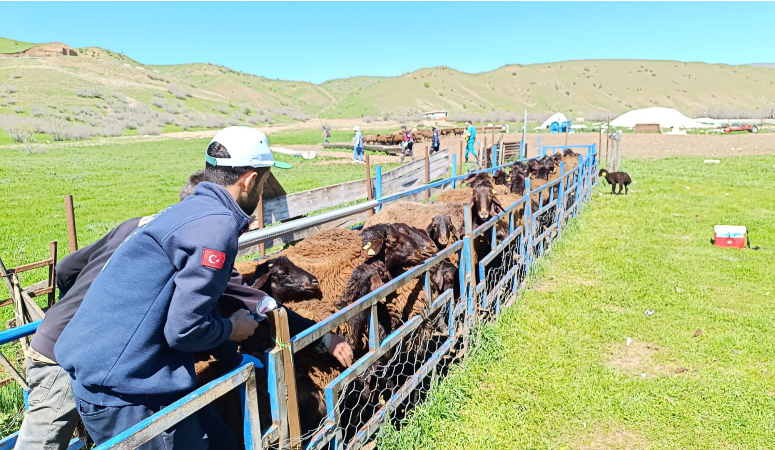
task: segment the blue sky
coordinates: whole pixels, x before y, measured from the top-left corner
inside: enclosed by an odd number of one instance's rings
[[[31,42],[62,41],[74,47],[97,46],[124,53],[145,64],[171,64],[193,62],[211,62],[256,75],[317,82],[356,75],[394,76],[423,67],[445,65],[472,73],[492,70],[504,64],[526,64],[578,59],[668,59],[736,64],[755,62],[775,62],[775,53],[772,49],[771,18],[775,17],[775,3],[629,3],[621,2],[471,3],[467,2],[387,3],[203,3],[92,3],[60,2],[56,3],[0,3],[0,36]]]

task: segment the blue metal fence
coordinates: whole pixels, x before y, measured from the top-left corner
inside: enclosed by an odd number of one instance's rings
[[[287,399],[282,358],[276,350],[265,354],[267,389],[271,407],[271,425],[260,431],[257,398],[255,369],[263,369],[261,362],[247,355],[239,367],[202,387],[98,447],[121,449],[135,448],[232,390],[239,389],[246,449],[278,448],[358,448],[368,441],[392,415],[404,414],[411,397],[428,390],[428,380],[439,376],[451,362],[465,354],[468,347],[471,327],[479,320],[493,320],[504,306],[512,304],[524,287],[532,265],[561,234],[564,225],[590,197],[591,189],[596,184],[597,146],[539,146],[538,155],[545,155],[547,150],[578,148],[585,150],[579,157],[577,166],[567,171],[562,163],[559,178],[534,188],[527,179],[524,194],[515,204],[505,205],[504,211],[475,228],[473,224],[470,208],[466,208],[464,237],[422,264],[407,271],[387,284],[292,338],[289,345],[291,354],[295,355],[323,336],[359,314],[368,314],[369,351],[327,385],[324,392],[326,413],[319,427],[304,436],[294,436],[287,408],[299,408]],[[417,286],[428,301],[422,314],[414,315],[380,341],[377,331],[378,303],[407,286]],[[457,175],[453,154],[452,176],[408,191],[382,197],[380,167],[376,168],[376,199],[380,205],[418,194],[426,190],[457,186],[469,174]],[[457,297],[452,289],[435,293],[431,286],[431,272],[448,260],[457,261]],[[376,402],[348,406],[346,400],[366,377],[384,388]],[[34,333],[39,321],[0,333],[0,344],[11,342]],[[16,434],[0,440],[0,450],[14,447]],[[512,166],[514,162],[474,172],[490,173]],[[499,236],[497,229],[499,223],[508,231]],[[404,365],[399,371],[392,368],[397,363]]]

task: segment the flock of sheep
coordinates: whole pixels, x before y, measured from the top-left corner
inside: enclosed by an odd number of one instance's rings
[[[376,134],[378,135],[364,135],[363,138],[366,145],[397,145],[404,141],[404,134],[401,132],[397,132],[392,134],[386,135]],[[413,129],[414,142],[419,143],[432,140],[432,130],[424,130],[414,131]],[[465,128],[448,128],[444,129],[439,129],[440,136],[463,136],[465,132]]]
[[[566,173],[578,165],[578,155],[567,149],[565,153],[513,165],[509,173],[499,170],[492,176],[486,173],[472,174],[464,180],[466,186],[442,192],[434,203],[400,202],[387,204],[366,221],[361,231],[337,228],[321,232],[266,258],[237,264],[236,268],[253,287],[263,290],[297,314],[318,322],[381,287],[411,268],[421,264],[462,237],[464,233],[464,208],[471,208],[474,227],[479,226],[522,198],[527,177],[533,189],[560,178],[559,165],[564,161]],[[357,386],[347,403],[350,416],[340,418],[343,427],[352,422],[364,423],[380,406],[380,392],[393,392],[425,361],[443,335],[448,335],[447,315],[439,314],[428,318],[412,338],[416,341],[405,347],[407,364],[400,370],[394,370],[390,379],[365,375],[356,380]],[[326,415],[325,387],[345,370],[334,358],[308,347],[293,355],[303,435],[317,429]],[[426,294],[422,277],[418,277],[377,303],[380,341],[413,317],[424,313],[431,301]],[[334,331],[346,337],[353,350],[355,361],[369,351],[368,313],[363,311]],[[433,294],[437,295],[451,288],[459,299],[458,254],[454,254],[429,271]],[[256,334],[240,344],[240,351],[259,357],[275,344],[265,327],[258,327]],[[481,259],[491,251],[490,233],[484,233],[474,240],[474,258]],[[197,366],[200,382],[204,383],[218,376],[218,362],[212,360]],[[241,426],[240,409],[233,404],[217,407],[236,428]],[[268,393],[259,391],[260,416],[263,428],[269,424]],[[498,242],[508,234],[508,216],[497,223]],[[535,193],[531,199],[533,212],[547,203],[546,194],[542,200]],[[386,355],[377,364],[390,365],[392,355]],[[522,208],[514,213],[515,220],[524,221]],[[489,270],[503,261],[496,259],[489,263]],[[237,398],[226,396],[223,402],[237,402]],[[265,380],[259,379],[259,386],[265,386]],[[226,316],[234,311],[221,311]]]

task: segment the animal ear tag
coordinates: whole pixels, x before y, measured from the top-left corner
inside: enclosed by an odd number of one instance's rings
[[[493,188],[492,192],[493,194],[497,194],[497,192],[495,188]]]
[[[367,255],[372,256],[376,254],[374,250],[372,249],[368,249]]]
[[[369,242],[367,244],[363,246],[364,251],[365,250],[368,250],[371,246],[372,244],[373,243]]]

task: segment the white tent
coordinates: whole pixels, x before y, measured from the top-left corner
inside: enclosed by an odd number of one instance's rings
[[[567,121],[568,120],[564,114],[560,113],[555,113],[539,126],[539,129],[548,129],[552,123],[556,121],[559,122]]]
[[[687,117],[675,109],[659,107],[652,107],[629,111],[610,122],[612,127],[619,127],[632,128],[638,124],[658,124],[663,128],[671,128],[675,127],[686,128],[704,128],[712,126]]]

